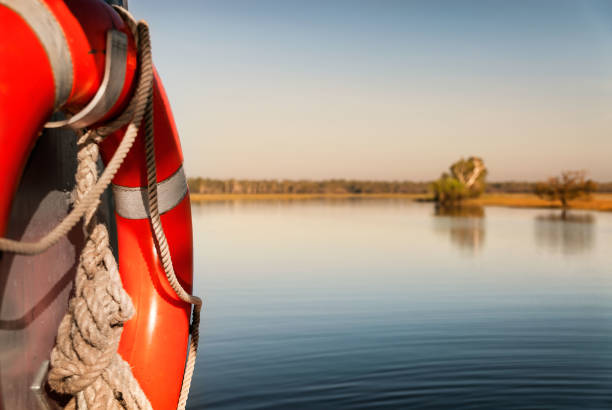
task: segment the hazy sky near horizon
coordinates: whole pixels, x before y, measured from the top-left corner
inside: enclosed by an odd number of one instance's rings
[[[165,84],[183,143],[186,170],[189,175],[219,178],[339,178],[433,180],[460,156],[481,155],[489,169],[489,180],[538,180],[565,169],[586,169],[596,180],[612,180],[612,2],[603,0],[479,1],[290,1],[172,1],[130,0],[128,5],[137,18],[145,18],[151,25],[154,59]]]

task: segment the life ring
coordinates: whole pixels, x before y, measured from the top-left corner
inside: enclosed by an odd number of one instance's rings
[[[96,124],[116,116],[125,107],[134,89],[137,72],[137,56],[134,38],[121,17],[105,2],[93,0],[0,0],[0,21],[4,29],[0,47],[0,143],[3,158],[0,164],[0,236],[4,234],[12,200],[29,154],[41,130],[53,112],[59,109],[77,112],[89,106],[99,95],[99,89],[107,79],[110,31],[124,38],[124,59],[121,83],[107,109],[90,118]],[[133,374],[155,409],[175,408],[179,398],[187,353],[191,306],[178,298],[168,282],[159,258],[145,203],[147,181],[143,135],[139,136],[113,180],[113,189],[116,213],[119,265],[122,281],[136,309],[136,316],[125,324],[118,352],[131,365]],[[183,160],[178,134],[161,81],[155,73],[153,98],[158,190],[161,218],[179,281],[186,291],[191,292],[193,265],[192,232],[189,196],[182,166]],[[105,162],[111,157],[124,133],[116,132],[101,143],[100,150]]]

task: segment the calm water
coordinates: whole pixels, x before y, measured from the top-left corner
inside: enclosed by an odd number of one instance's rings
[[[436,215],[431,205],[399,200],[364,200],[358,201],[262,202],[217,203],[193,206],[196,250],[196,293],[207,298],[202,328],[203,340],[190,399],[189,409],[302,409],[392,408],[429,409],[612,409],[612,213],[576,213],[570,221],[561,221],[551,211],[496,208],[474,209],[458,214]]]

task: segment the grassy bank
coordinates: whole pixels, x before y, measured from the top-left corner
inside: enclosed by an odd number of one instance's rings
[[[546,201],[533,194],[486,194],[479,198],[467,201],[466,203],[475,205],[490,206],[522,207],[531,208],[560,208],[561,204],[557,200],[556,202]],[[581,199],[568,202],[571,209],[578,209],[604,211],[612,211],[612,194],[593,194],[590,200]]]
[[[226,201],[237,200],[241,201],[262,200],[290,200],[337,199],[357,199],[400,198],[414,200],[426,200],[430,196],[423,194],[402,194],[383,193],[379,194],[191,194],[191,202]],[[486,194],[479,198],[467,201],[466,204],[488,206],[523,207],[528,208],[560,208],[560,203],[543,200],[532,194]],[[591,200],[580,200],[570,201],[571,208],[602,211],[612,211],[612,194],[593,194]]]

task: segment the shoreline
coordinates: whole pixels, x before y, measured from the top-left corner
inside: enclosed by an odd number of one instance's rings
[[[328,200],[363,199],[404,199],[416,201],[426,201],[431,200],[431,196],[427,194],[404,194],[383,193],[379,194],[190,194],[191,202],[198,203],[220,201],[263,201],[268,200],[297,201],[321,199]],[[525,208],[536,208],[561,209],[560,203],[542,200],[533,194],[509,194],[486,194],[479,198],[466,200],[463,205],[494,206]],[[592,194],[591,200],[578,200],[570,201],[570,209],[602,211],[612,212],[612,193]]]
[[[486,194],[479,198],[469,200],[464,203],[467,205],[493,206],[521,208],[561,209],[561,204],[557,201],[553,202],[544,200],[539,198],[534,194]],[[569,201],[569,210],[587,210],[608,212],[612,211],[612,194],[606,193],[592,194],[590,200],[582,199]]]
[[[279,200],[296,201],[318,199],[328,199],[332,200],[337,199],[341,200],[346,199],[394,199],[427,200],[431,195],[423,194],[397,194],[391,193],[369,194],[311,194],[306,194],[190,194],[190,198],[192,202],[227,201],[240,201]]]

